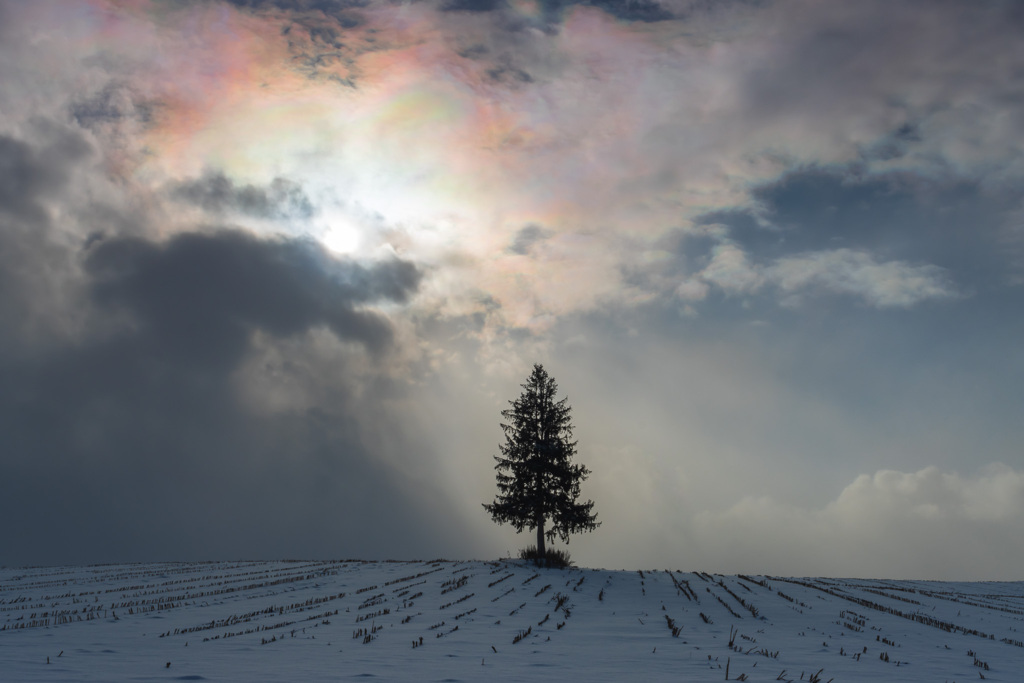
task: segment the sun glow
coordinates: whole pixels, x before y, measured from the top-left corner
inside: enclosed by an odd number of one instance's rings
[[[363,240],[360,228],[351,218],[339,213],[335,213],[326,217],[318,236],[319,241],[329,250],[337,254],[351,254],[359,249]]]

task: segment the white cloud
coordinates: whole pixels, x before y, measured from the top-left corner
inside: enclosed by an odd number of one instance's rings
[[[778,259],[767,266],[753,263],[741,247],[727,238],[722,238],[713,250],[711,260],[703,269],[680,284],[675,294],[685,301],[697,301],[706,297],[710,284],[731,295],[752,293],[772,287],[781,295],[783,305],[795,306],[800,304],[805,296],[823,292],[853,296],[872,306],[880,308],[907,308],[931,299],[947,299],[959,295],[943,269],[931,264],[917,265],[898,260],[880,261],[865,250],[842,249],[813,251]]]
[[[987,523],[1011,522],[1024,519],[1024,472],[1018,472],[1004,465],[995,463],[971,479],[956,473],[944,473],[934,466],[912,473],[884,470],[877,472],[872,476],[862,475],[846,488],[832,505],[834,514],[842,518],[851,519],[868,515],[889,515],[894,514],[931,519],[955,521],[959,519]]]
[[[757,268],[750,263],[744,251],[737,245],[729,241],[723,241],[714,247],[711,261],[701,272],[701,276],[706,282],[716,285],[731,294],[739,294],[758,290],[764,282],[763,276],[759,273]]]
[[[930,467],[914,472],[883,470],[859,476],[833,500],[820,509],[809,509],[767,497],[742,499],[724,512],[701,512],[693,520],[695,551],[720,558],[733,571],[762,567],[760,571],[772,573],[774,568],[800,566],[809,574],[964,579],[1019,579],[1018,568],[1024,560],[1024,548],[1017,542],[1024,527],[1024,471],[993,463],[971,477]]]
[[[676,295],[680,298],[687,301],[699,301],[705,299],[710,289],[709,285],[705,282],[699,279],[690,278],[679,284],[675,291]]]
[[[903,261],[878,262],[869,252],[858,250],[838,249],[807,253],[778,260],[766,270],[765,277],[786,294],[796,294],[815,288],[822,290],[859,297],[867,303],[880,308],[909,307],[926,300],[955,297],[956,292],[941,268],[933,265],[913,265]]]

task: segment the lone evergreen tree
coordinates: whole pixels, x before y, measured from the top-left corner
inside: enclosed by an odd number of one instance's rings
[[[499,446],[501,456],[495,456],[498,493],[494,503],[482,505],[498,524],[510,523],[520,533],[525,528],[536,529],[538,558],[546,558],[545,537],[552,541],[558,536],[567,544],[571,533],[591,531],[600,525],[592,511],[593,501],[577,502],[580,492],[580,484],[591,473],[586,467],[572,462],[576,450],[567,397],[556,402],[557,385],[540,364],[535,364],[519,398],[509,402],[510,408],[502,411],[505,442]],[[553,523],[550,529],[544,529],[548,519]]]

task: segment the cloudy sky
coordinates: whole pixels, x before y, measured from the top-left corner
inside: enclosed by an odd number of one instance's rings
[[[420,0],[0,0],[0,565],[226,558],[488,558],[513,554],[530,539],[493,524],[480,505],[493,499],[500,413],[537,361],[545,365],[573,406],[580,460],[594,472],[583,488],[604,525],[568,546],[581,566],[903,578],[1022,579],[1024,543],[1024,6],[1010,0],[722,0]]]

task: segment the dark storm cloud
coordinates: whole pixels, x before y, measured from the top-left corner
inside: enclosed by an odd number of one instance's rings
[[[239,359],[252,330],[261,329],[280,337],[297,334],[317,325],[327,325],[339,338],[356,340],[375,350],[390,342],[390,325],[379,314],[355,309],[355,305],[382,300],[404,301],[417,286],[421,275],[412,264],[395,260],[368,267],[352,262],[336,262],[315,242],[291,240],[261,240],[239,231],[225,231],[211,235],[181,234],[162,246],[139,238],[115,238],[93,246],[85,265],[95,281],[94,293],[98,302],[126,307],[158,347],[168,354],[181,354],[183,358],[219,364]]]
[[[65,204],[79,202],[75,184],[88,172],[89,148],[80,134],[45,125],[34,140],[0,137],[0,461],[0,564],[232,557],[434,556],[451,552],[464,532],[433,478],[424,472],[434,453],[409,437],[399,407],[405,389],[386,372],[394,337],[389,319],[371,307],[400,304],[416,291],[422,274],[413,264],[396,259],[367,263],[335,259],[314,243],[285,238],[263,239],[235,230],[178,234],[160,242],[117,234],[77,241],[59,238]],[[22,333],[43,318],[85,317],[87,323],[61,336],[29,337]],[[55,272],[67,277],[59,288],[52,283]]]
[[[210,171],[200,178],[175,184],[170,189],[171,196],[180,201],[187,202],[214,213],[236,212],[243,215],[266,219],[281,218],[308,219],[314,215],[315,210],[311,201],[299,185],[284,178],[276,178],[266,187],[251,185],[237,185],[223,173]]]
[[[68,179],[67,167],[89,155],[90,147],[81,136],[40,120],[36,125],[44,129],[48,139],[45,145],[34,148],[24,141],[5,135],[0,135],[0,215],[5,214],[13,218],[38,224],[46,222],[47,217],[41,200],[62,188]]]

